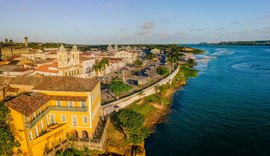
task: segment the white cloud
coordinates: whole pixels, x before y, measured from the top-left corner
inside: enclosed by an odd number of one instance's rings
[[[143,29],[148,30],[156,28],[155,27],[155,23],[153,22],[148,22],[150,21],[146,22],[142,25],[142,26]]]

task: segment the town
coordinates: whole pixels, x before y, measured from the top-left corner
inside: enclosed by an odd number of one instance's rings
[[[180,67],[186,64],[195,64],[195,54],[203,52],[197,49],[172,45],[110,45],[90,48],[85,46],[64,44],[32,43],[28,41],[28,37],[24,37],[24,43],[15,43],[11,40],[7,39],[1,43],[0,82],[0,103],[9,108],[12,121],[8,124],[13,125],[11,129],[15,139],[20,146],[14,146],[13,151],[18,155],[55,155],[60,152],[73,147],[79,150],[90,149],[88,150],[106,151],[106,146],[109,136],[108,132],[111,122],[110,116],[139,100],[162,91],[158,87],[173,83],[177,76],[182,69]],[[133,142],[142,142],[143,140],[133,140]],[[160,106],[155,105],[153,106],[159,108]]]

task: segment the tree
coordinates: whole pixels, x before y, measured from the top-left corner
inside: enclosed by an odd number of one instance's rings
[[[97,62],[94,66],[93,64],[93,70],[95,70],[96,74],[97,78],[98,77],[98,73],[102,71],[104,67],[103,67],[101,63]]]
[[[15,136],[13,135],[12,130],[10,127],[12,120],[10,113],[10,110],[2,103],[0,103],[0,155],[12,155],[13,153],[13,148],[15,147],[19,147],[20,145],[18,141],[16,139],[15,141]]]
[[[179,51],[174,51],[172,50],[176,50],[175,47],[171,49],[169,49],[171,50],[167,52],[168,61],[170,62],[170,73],[172,69],[171,70],[171,66],[175,65],[175,63],[177,63],[180,59],[182,55],[182,54],[179,53]]]
[[[109,60],[107,59],[102,59],[100,62],[101,65],[104,73],[103,76],[104,74],[104,80],[103,78],[104,81],[104,85],[105,83],[105,77],[106,71],[106,67],[109,66]]]
[[[119,99],[119,95],[125,92],[128,92],[132,87],[124,83],[121,79],[117,78],[113,78],[110,84],[109,85],[110,90],[115,94],[117,99]]]
[[[150,60],[154,58],[154,54],[150,52],[150,54],[149,52],[146,56],[146,59]]]
[[[149,129],[144,126],[145,119],[144,119],[143,115],[140,114],[133,111],[129,109],[123,109],[121,110],[112,116],[112,121],[115,128],[122,132],[125,136],[127,140],[133,142],[134,144],[138,144],[142,142],[145,138],[149,136],[150,132]]]
[[[134,64],[138,66],[140,66],[144,63],[140,60],[138,59],[134,61]]]
[[[169,71],[167,67],[158,67],[160,68],[156,68],[158,69],[156,70],[159,75],[165,76],[169,74]]]

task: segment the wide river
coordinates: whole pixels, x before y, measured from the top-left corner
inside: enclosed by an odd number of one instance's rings
[[[206,50],[208,55],[216,56],[216,59],[211,59],[208,64],[201,64],[197,67],[200,71],[198,77],[189,80],[187,85],[175,93],[172,106],[172,112],[166,117],[167,121],[158,125],[155,131],[146,141],[146,151],[148,156],[245,156],[270,156],[270,47],[260,46],[193,46],[193,47]]]

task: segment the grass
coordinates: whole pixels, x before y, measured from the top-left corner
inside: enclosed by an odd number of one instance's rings
[[[127,108],[129,108],[135,112],[142,114],[146,119],[148,117],[157,109],[155,108],[151,105],[148,103],[144,103],[140,105],[136,102],[132,104]]]

